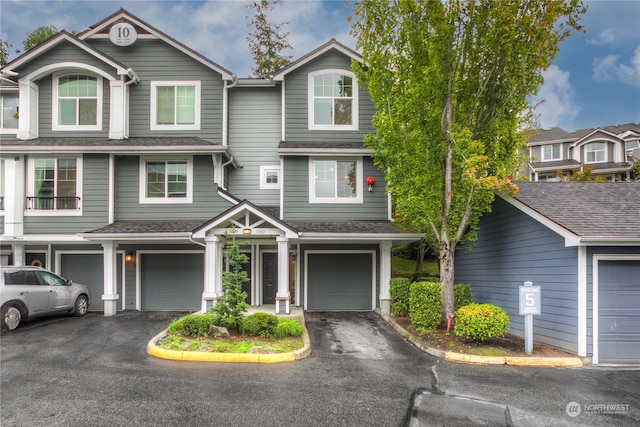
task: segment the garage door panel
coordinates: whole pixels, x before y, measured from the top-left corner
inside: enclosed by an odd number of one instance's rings
[[[141,297],[143,310],[199,310],[201,306],[201,299],[204,288],[204,254],[188,253],[190,254],[176,254],[142,254],[141,263]]]
[[[61,275],[66,278],[70,279],[74,282],[84,284],[88,286],[91,294],[91,304],[88,310],[95,311],[104,311],[104,303],[102,299],[104,292],[104,277],[103,273],[104,269],[104,259],[103,254],[96,254],[88,253],[86,254],[61,254]],[[122,298],[122,268],[121,255],[118,255],[116,264],[117,270],[116,274],[117,288]]]

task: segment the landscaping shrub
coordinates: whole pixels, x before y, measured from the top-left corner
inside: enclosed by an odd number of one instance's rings
[[[391,311],[391,315],[398,317],[405,317],[408,315],[409,307],[410,279],[402,277],[395,277],[390,280]]]
[[[182,317],[172,322],[167,329],[168,334],[180,334],[187,337],[204,337],[208,336],[211,324],[212,325],[222,326],[217,324],[220,319],[217,315],[209,313],[207,314],[190,314]]]
[[[222,273],[222,289],[224,293],[222,297],[216,301],[215,305],[211,308],[211,312],[221,317],[217,326],[222,326],[230,330],[236,331],[240,330],[241,322],[248,307],[246,301],[247,293],[242,290],[242,285],[250,280],[247,273],[242,267],[248,262],[248,256],[240,252],[240,245],[233,239],[227,244],[224,254],[229,266],[229,270]]]
[[[436,329],[441,320],[441,308],[442,304],[441,289],[441,284],[438,282],[415,282],[410,285],[409,304],[409,316],[412,323],[418,332],[422,332]]]
[[[459,308],[455,313],[455,320],[454,331],[455,335],[459,336],[472,341],[483,341],[491,337],[498,337],[502,336],[507,332],[510,322],[508,315],[502,308],[492,304],[472,304]]]
[[[472,304],[473,302],[473,298],[472,294],[471,285],[467,284],[454,284],[454,312],[461,307]]]
[[[258,312],[242,318],[240,324],[240,330],[243,335],[257,335],[266,338],[274,336],[276,328],[279,322],[279,319],[276,315],[262,312]]]
[[[427,272],[422,271],[424,272],[417,272],[413,274],[412,279],[413,282],[430,281],[438,281],[439,279],[439,274],[434,274]]]
[[[290,336],[294,337],[298,337],[302,336],[303,330],[301,323],[295,320],[287,318],[280,318],[274,332],[274,337],[279,338]]]

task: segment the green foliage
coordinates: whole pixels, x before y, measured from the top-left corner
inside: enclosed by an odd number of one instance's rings
[[[473,297],[472,292],[471,285],[467,284],[454,284],[454,311],[462,307],[473,303]]]
[[[633,177],[636,181],[640,181],[640,159],[637,159],[634,163],[631,170]]]
[[[278,317],[276,315],[262,312],[258,312],[242,318],[240,329],[241,333],[245,335],[257,335],[264,338],[273,337],[274,333],[279,321]]]
[[[409,278],[398,277],[390,279],[391,314],[394,316],[399,317],[407,317],[409,310],[410,282]]]
[[[417,272],[412,275],[412,282],[427,281],[438,281],[439,279],[439,274],[436,272],[423,271],[421,272]]]
[[[455,318],[454,333],[468,340],[481,342],[491,337],[499,337],[504,335],[509,328],[510,322],[509,318],[506,312],[501,308],[492,304],[471,304],[459,308],[455,313]]]
[[[52,26],[41,26],[37,28],[27,35],[27,38],[23,41],[23,45],[25,52],[35,47],[41,43],[47,40],[56,35],[58,31],[55,27],[51,25]]]
[[[302,336],[303,332],[303,328],[301,323],[293,319],[284,318],[280,318],[274,332],[274,337],[278,338],[291,336],[292,337],[298,337]]]
[[[8,63],[9,57],[9,52],[12,47],[12,44],[8,42],[1,39],[0,40],[0,67],[2,67]]]
[[[211,312],[220,316],[220,326],[223,326],[230,330],[238,331],[244,314],[247,310],[248,306],[246,302],[247,293],[242,290],[242,285],[249,280],[247,272],[241,267],[249,261],[247,255],[240,253],[240,245],[233,239],[227,246],[225,250],[225,255],[229,265],[229,271],[223,272],[222,279],[222,287],[224,294],[222,298],[218,300],[211,310]]]
[[[219,316],[210,313],[208,314],[190,314],[182,317],[172,322],[167,329],[168,334],[179,334],[186,337],[191,337],[195,338],[200,337],[206,337],[209,335],[210,327],[217,324],[220,321]]]
[[[441,320],[441,308],[442,304],[441,289],[441,284],[438,282],[415,282],[410,285],[409,302],[409,316],[412,323],[418,332],[422,332],[436,329]]]
[[[248,4],[247,7],[254,10],[255,14],[248,26],[255,31],[249,33],[247,39],[254,62],[257,65],[251,69],[255,77],[268,78],[281,68],[291,63],[292,55],[282,55],[280,52],[287,49],[293,49],[287,39],[289,32],[282,32],[283,28],[290,23],[284,22],[279,24],[275,24],[268,21],[267,12],[273,12],[278,4],[280,0],[257,0]]]

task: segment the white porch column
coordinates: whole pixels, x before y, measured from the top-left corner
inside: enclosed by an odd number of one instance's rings
[[[23,156],[16,156],[12,158],[5,158],[4,163],[4,177],[3,182],[5,183],[4,214],[4,236],[9,237],[21,237],[23,233],[25,202],[25,181],[25,162]]]
[[[392,243],[389,241],[381,241],[379,247],[380,245],[380,292],[379,297],[381,314],[384,318],[388,318],[390,315],[390,302],[391,298],[390,293],[391,265],[391,249]]]
[[[205,267],[204,290],[202,298],[201,312],[206,313],[223,294],[222,288],[223,256],[223,252],[224,238],[214,235],[209,235],[205,237]]]
[[[289,249],[288,238],[280,236],[276,238],[278,246],[278,289],[276,295],[276,314],[290,314],[290,303],[289,280]]]
[[[110,83],[110,111],[109,134],[109,139],[118,140],[123,140],[128,136],[126,127],[127,123],[127,113],[126,102],[127,102],[125,81],[120,80],[112,80]]]
[[[104,316],[115,316],[117,311],[117,303],[119,296],[117,293],[116,254],[116,250],[118,246],[118,242],[106,241],[102,243],[103,251],[104,280],[102,300],[104,301]]]
[[[26,140],[38,138],[39,134],[39,130],[38,126],[39,122],[39,86],[30,80],[25,81],[19,80],[19,122],[18,126],[17,139]]]
[[[13,261],[13,265],[16,266],[23,266],[25,262],[25,249],[24,244],[20,243],[13,243],[12,245]]]

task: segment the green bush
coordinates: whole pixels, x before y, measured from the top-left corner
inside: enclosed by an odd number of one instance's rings
[[[472,294],[471,285],[467,284],[454,284],[454,312],[461,307],[468,305],[473,303],[473,298]]]
[[[507,313],[501,308],[492,304],[472,304],[459,308],[455,313],[455,318],[454,331],[455,335],[459,336],[472,341],[483,341],[491,337],[499,337],[504,335],[509,328],[510,320]]]
[[[274,332],[274,337],[279,338],[290,336],[294,337],[298,337],[302,336],[303,330],[301,323],[295,320],[288,318],[280,318]]]
[[[240,324],[240,332],[245,335],[257,335],[266,338],[274,336],[276,328],[279,322],[279,318],[276,315],[262,312],[258,312],[242,318]]]
[[[402,277],[395,277],[390,280],[391,313],[393,316],[400,317],[405,317],[408,315],[409,307],[410,279]]]
[[[428,272],[423,271],[421,272],[415,272],[412,277],[412,281],[414,282],[427,281],[438,281],[439,279],[439,274],[430,273]]]
[[[190,314],[182,317],[172,322],[167,329],[168,334],[179,334],[188,337],[204,337],[208,336],[211,325],[218,325],[220,318],[214,314],[209,313],[207,314]]]
[[[441,286],[440,282],[415,282],[410,285],[409,306],[409,316],[412,323],[418,332],[422,332],[436,329],[441,320],[441,309],[442,305]]]

